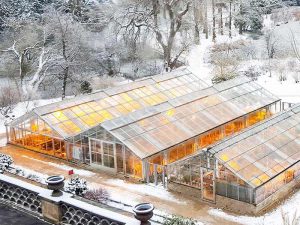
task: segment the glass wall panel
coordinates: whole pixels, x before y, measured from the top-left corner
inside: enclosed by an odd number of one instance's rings
[[[284,171],[275,177],[264,184],[256,190],[256,202],[257,204],[263,201],[274,193],[282,188],[287,184],[295,180],[295,179],[299,179],[300,175],[300,164],[299,162],[294,165],[288,169]]]
[[[49,155],[65,159],[67,158],[66,153],[66,148],[65,143],[64,141],[57,138],[52,138],[52,137],[36,133],[18,128],[14,127],[10,127],[10,142],[14,144],[20,145],[29,149]],[[33,130],[37,130],[38,129],[37,125],[36,120],[31,120],[30,125]]]
[[[142,178],[142,161],[137,157],[128,149],[126,148],[125,152],[126,168],[126,174],[130,175],[134,177]]]

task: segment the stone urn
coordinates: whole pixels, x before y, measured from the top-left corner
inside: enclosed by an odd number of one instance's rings
[[[141,225],[143,225],[150,224],[149,220],[152,218],[153,214],[154,206],[152,204],[148,203],[142,203],[133,207],[133,212],[136,214],[134,215],[137,220],[141,221]]]
[[[63,194],[61,190],[64,186],[64,182],[65,178],[63,176],[59,176],[55,175],[56,176],[51,176],[47,178],[45,182],[46,182],[47,186],[48,189],[53,190],[52,195],[54,197],[58,197],[62,195]]]

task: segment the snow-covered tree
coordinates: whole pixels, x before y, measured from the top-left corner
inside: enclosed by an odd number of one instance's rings
[[[164,61],[170,68],[174,68],[180,56],[187,48],[186,43],[179,47],[177,44],[177,51],[174,46],[181,41],[177,39],[179,31],[182,27],[183,18],[186,16],[189,11],[191,4],[190,2],[180,1],[178,0],[174,1],[168,0],[164,1],[160,0],[146,0],[142,1],[131,1],[131,4],[124,4],[121,15],[115,20],[118,22],[121,29],[126,35],[132,35],[132,40],[137,41],[145,31],[151,36],[153,34],[163,54]]]
[[[81,68],[88,63],[88,58],[86,54],[88,53],[84,47],[82,43],[85,32],[82,26],[70,15],[64,13],[52,8],[51,7],[45,15],[45,25],[52,35],[51,40],[52,48],[56,57],[54,67],[53,65],[52,70],[56,77],[61,81],[62,93],[61,95],[63,100],[65,98],[66,94],[67,87],[74,77],[74,75],[78,75]]]
[[[20,81],[21,91],[25,99],[29,99],[33,97],[40,85],[43,81],[47,74],[47,71],[50,65],[53,58],[51,52],[50,48],[48,46],[48,42],[50,34],[44,27],[37,23],[23,24],[21,20],[10,21],[9,25],[13,32],[7,34],[5,42],[0,45],[0,51],[4,56],[10,55],[15,60],[13,60],[15,64],[18,69],[18,78]]]

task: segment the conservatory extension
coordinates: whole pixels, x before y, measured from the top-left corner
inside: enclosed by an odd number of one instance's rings
[[[172,164],[168,165],[169,188],[198,194],[202,199],[211,201],[224,206],[226,202],[227,207],[235,211],[247,209],[249,213],[256,213],[269,206],[273,203],[286,196],[295,186],[299,184],[300,176],[300,104],[294,106],[288,110],[279,113],[233,136],[213,145],[209,148]],[[240,202],[248,203],[248,207],[242,207]],[[240,204],[232,204],[238,200]]]
[[[187,68],[183,67],[166,74],[148,77],[132,82],[87,95],[80,96],[37,108],[21,117],[7,124],[7,134],[9,143],[39,152],[68,160],[87,163],[94,167],[137,178],[150,180],[155,175],[164,172],[163,166],[178,160],[241,130],[267,118],[280,110],[280,100],[252,81],[245,77],[240,77],[212,86],[207,84],[196,74],[191,73]]]

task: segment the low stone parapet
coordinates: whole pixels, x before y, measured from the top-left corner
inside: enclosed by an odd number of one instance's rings
[[[118,213],[107,210],[73,198],[73,195],[64,192],[62,196],[56,197],[51,196],[52,191],[26,182],[15,178],[0,174],[0,199],[29,211],[34,214],[54,224],[70,224],[79,225],[83,224],[90,225],[131,225],[140,225],[139,221],[133,218],[128,217]]]

